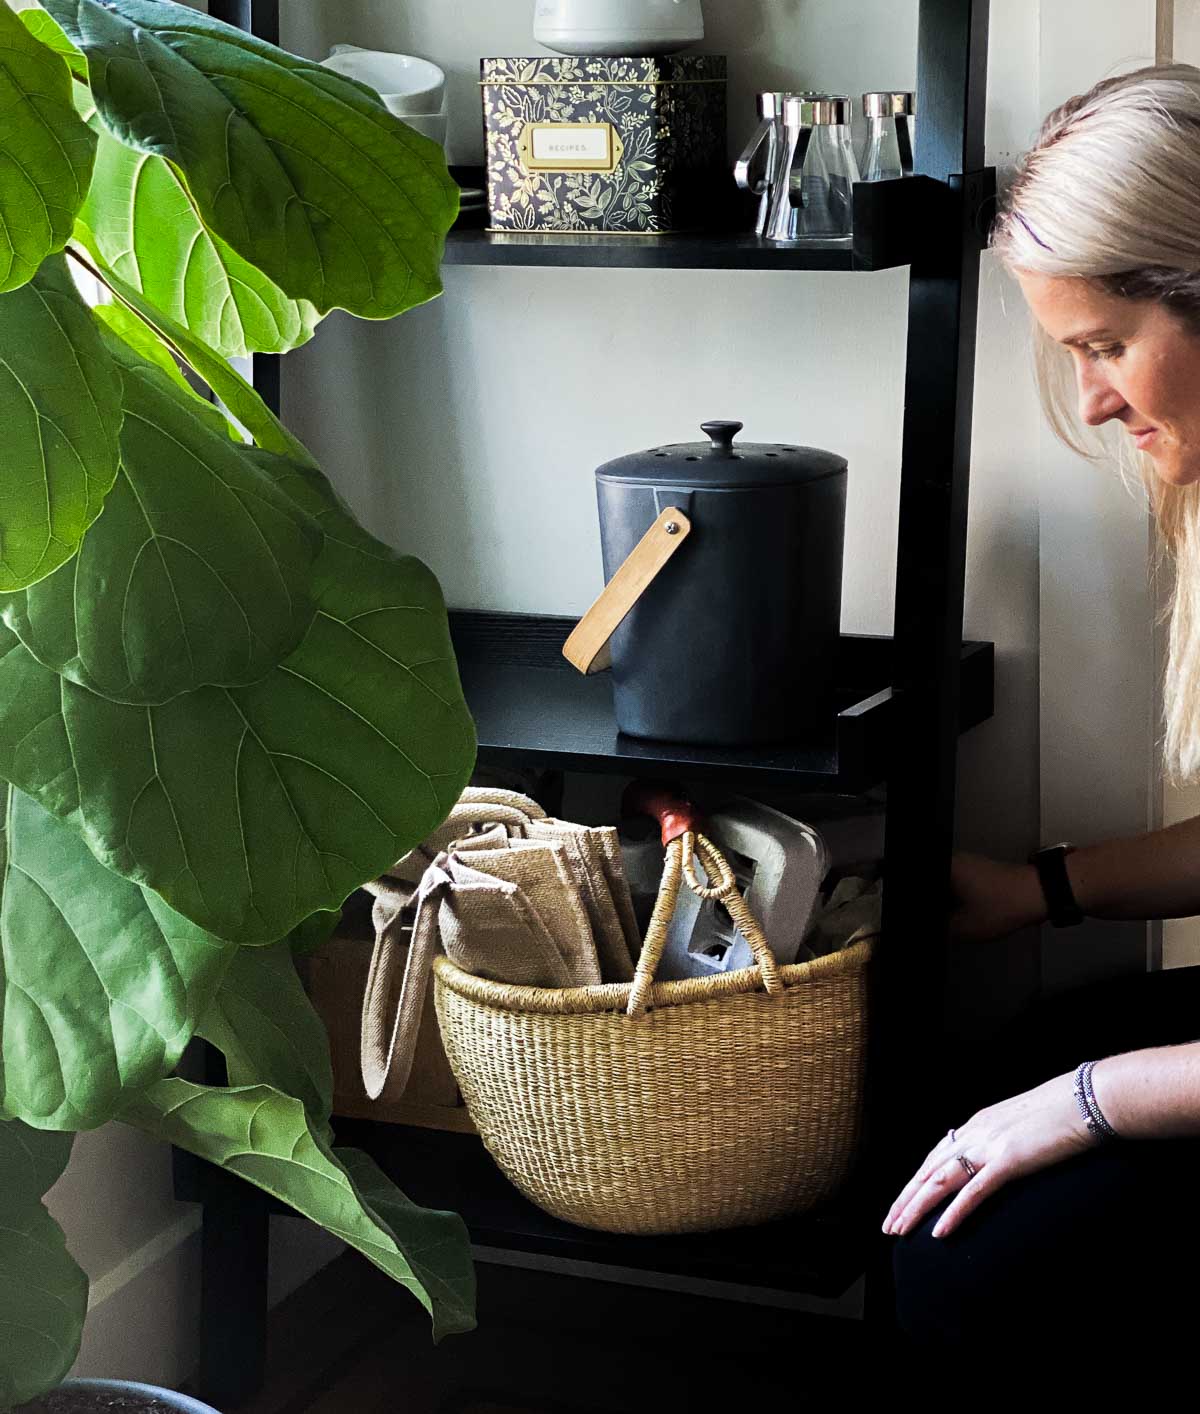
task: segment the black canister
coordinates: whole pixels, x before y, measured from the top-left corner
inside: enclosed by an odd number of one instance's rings
[[[608,582],[665,508],[681,509],[692,523],[687,540],[650,583],[611,638],[616,724],[628,735],[700,744],[747,745],[786,741],[831,713],[840,622],[847,460],[833,453],[803,446],[734,442],[740,422],[709,422],[701,425],[711,442],[663,446],[606,463],[595,471],[605,577]]]

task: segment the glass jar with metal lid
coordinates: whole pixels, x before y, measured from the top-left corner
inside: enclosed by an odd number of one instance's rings
[[[868,123],[868,134],[860,165],[863,181],[877,181],[911,175],[913,170],[912,126],[914,110],[913,93],[898,92],[873,92],[862,94],[863,111]]]
[[[784,100],[784,131],[767,234],[771,240],[789,242],[811,241],[849,243],[852,233],[852,188],[860,176],[851,141],[851,103],[848,96],[824,94],[791,94]]]
[[[760,236],[765,234],[772,203],[772,188],[776,178],[783,131],[782,123],[783,107],[787,95],[779,91],[764,91],[757,94],[758,127],[735,164],[734,175],[738,187],[760,197],[755,233]]]

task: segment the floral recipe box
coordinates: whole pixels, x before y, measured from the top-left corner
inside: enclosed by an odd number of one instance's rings
[[[491,228],[503,231],[564,231],[642,235],[703,227],[721,215],[729,184],[726,155],[726,59],[712,54],[656,57],[483,58],[481,64]]]

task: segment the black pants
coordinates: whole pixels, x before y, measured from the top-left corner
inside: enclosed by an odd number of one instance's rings
[[[1158,1358],[1184,1338],[1191,1363],[1200,1334],[1200,1139],[1114,1142],[1013,1182],[987,1201],[946,1239],[930,1236],[941,1207],[895,1246],[898,1318],[908,1337],[941,1356],[978,1358],[1009,1351],[1009,1358],[1051,1358],[1062,1368],[1129,1368],[1139,1358]],[[1046,1001],[1003,1035],[948,1122],[962,1124],[974,1110],[1072,1070],[1081,1061],[1135,1049],[1200,1040],[1200,966],[1106,982]]]

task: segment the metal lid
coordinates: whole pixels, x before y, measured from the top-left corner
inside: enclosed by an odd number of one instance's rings
[[[912,116],[914,112],[914,95],[910,92],[871,92],[862,94],[863,115],[869,118]]]
[[[713,421],[702,424],[701,430],[708,435],[710,442],[665,445],[603,463],[596,471],[597,480],[660,487],[675,486],[700,490],[750,489],[800,484],[847,472],[847,460],[836,454],[811,447],[785,444],[734,443],[744,424],[736,421]]]
[[[849,124],[851,120],[851,100],[845,95],[805,93],[788,95],[784,102],[784,121],[789,126],[806,128],[816,126]]]

